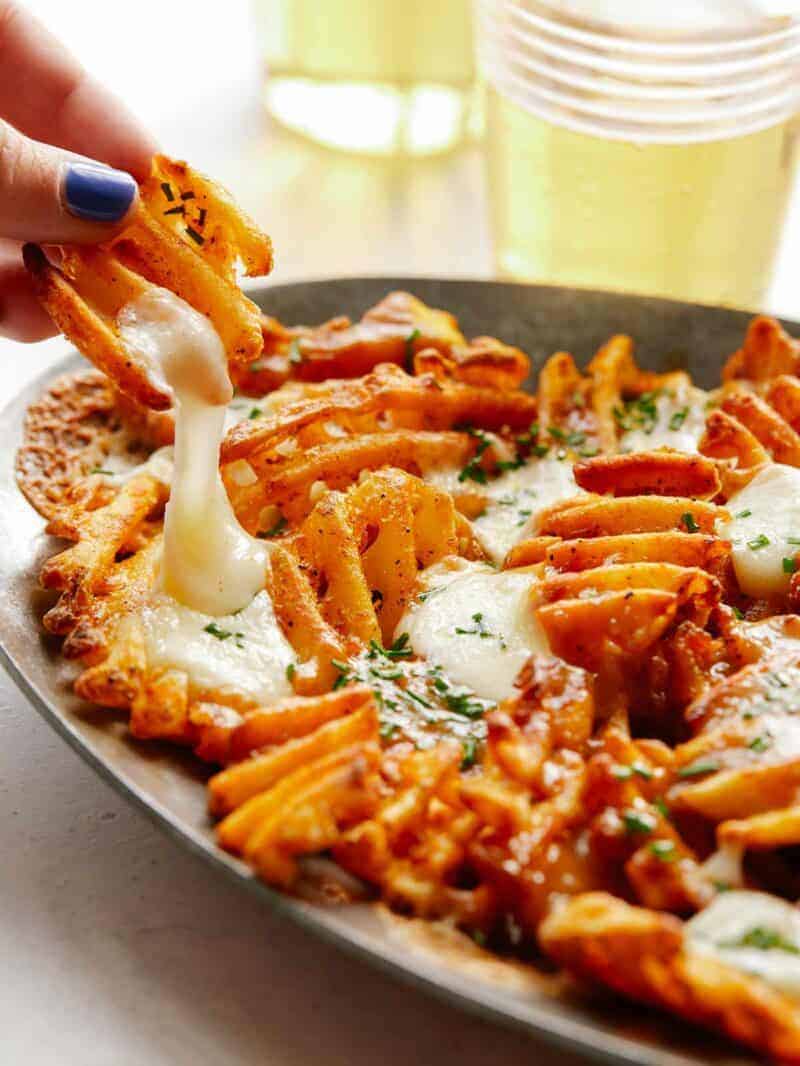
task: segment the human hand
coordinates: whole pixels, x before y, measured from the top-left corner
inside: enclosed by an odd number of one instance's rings
[[[88,75],[46,28],[16,3],[0,0],[0,334],[24,341],[38,340],[55,333],[52,322],[37,303],[21,258],[21,242],[32,241],[48,244],[100,242],[120,230],[138,202],[136,180],[147,176],[156,144],[120,102]]]

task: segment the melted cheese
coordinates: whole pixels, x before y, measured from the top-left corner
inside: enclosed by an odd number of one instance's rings
[[[695,453],[705,427],[708,393],[685,382],[675,389],[663,392],[655,398],[656,417],[641,427],[635,427],[622,434],[620,448],[622,452],[633,452],[646,451],[667,447],[686,453]]]
[[[549,457],[528,463],[519,469],[505,472],[487,486],[488,501],[484,513],[474,521],[473,528],[490,557],[499,564],[513,545],[523,538],[534,535],[538,529],[540,515],[547,507],[584,492],[576,485],[572,465],[569,461]]]
[[[429,567],[422,576],[422,596],[402,617],[396,629],[396,636],[407,633],[415,654],[440,665],[451,680],[470,687],[477,695],[485,699],[502,700],[514,694],[514,680],[531,652],[548,651],[546,638],[534,615],[534,593],[536,577],[528,570],[498,572],[484,564],[459,560],[451,560]]]
[[[757,976],[783,992],[800,998],[800,909],[766,893],[746,891],[730,891],[717,896],[711,904],[686,924],[685,931],[688,943],[693,951],[711,956],[735,968]]]
[[[510,549],[523,538],[534,535],[538,527],[538,519],[544,509],[583,492],[576,484],[571,462],[550,456],[537,460],[533,459],[518,469],[507,471],[483,485],[458,481],[459,469],[454,467],[436,468],[425,474],[425,480],[455,495],[474,490],[487,499],[483,513],[473,521],[473,529],[490,558],[497,563],[501,563]]]
[[[169,667],[186,671],[194,688],[203,690],[232,691],[265,703],[291,695],[292,689],[286,675],[287,667],[296,660],[294,652],[279,627],[269,594],[263,590],[236,614],[210,616],[183,606],[166,596],[158,598],[141,612],[140,619],[144,629],[148,661],[157,667]]]
[[[769,599],[786,594],[791,574],[784,570],[783,559],[794,557],[800,550],[800,544],[790,544],[789,539],[800,540],[800,469],[775,463],[766,467],[757,474],[744,489],[730,498],[726,506],[733,517],[731,521],[718,524],[718,533],[732,542],[732,559],[738,583],[746,595]]]
[[[710,882],[716,883],[727,887],[742,886],[744,882],[743,864],[744,856],[744,847],[737,844],[725,843],[707,859],[702,865],[703,872]]]
[[[183,301],[164,289],[149,290],[125,307],[119,315],[120,334],[127,348],[149,363],[156,378],[161,374],[174,393],[176,410],[174,472],[165,518],[163,558],[160,577],[163,590],[183,605],[209,614],[224,615],[249,603],[264,584],[268,559],[268,546],[249,535],[240,526],[232,510],[219,473],[218,459],[226,412],[232,394],[223,345],[209,321]]]

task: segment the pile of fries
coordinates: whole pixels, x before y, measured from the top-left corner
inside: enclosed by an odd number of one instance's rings
[[[237,259],[254,275],[269,270],[269,243],[208,180],[162,157],[142,192],[142,210],[132,226],[106,248],[67,250],[57,266],[35,248],[26,253],[43,301],[61,328],[100,369],[59,381],[31,411],[18,461],[19,483],[56,535],[73,543],[46,563],[41,582],[59,593],[43,624],[64,637],[63,654],[82,664],[75,688],[88,701],[127,712],[134,736],[175,740],[220,768],[208,785],[221,846],[245,857],[268,883],[290,891],[303,879],[303,857],[326,852],[402,914],[449,921],[486,946],[532,947],[578,976],[715,1029],[777,1058],[800,1063],[800,1007],[787,993],[691,948],[683,922],[732,886],[709,875],[705,862],[719,848],[740,848],[745,885],[794,901],[800,894],[800,759],[793,716],[800,707],[800,577],[794,574],[783,602],[749,600],[736,584],[729,543],[717,531],[729,497],[773,461],[800,467],[800,346],[770,319],[755,319],[711,401],[697,453],[620,451],[620,411],[645,396],[688,384],[681,372],[659,375],[636,367],[630,338],[614,336],[582,373],[567,353],[556,353],[541,370],[535,394],[521,390],[530,368],[524,353],[490,337],[464,338],[453,316],[393,292],[355,324],[342,317],[317,327],[288,327],[259,313],[234,284]],[[280,626],[296,653],[291,697],[266,707],[234,689],[203,690],[185,671],[151,666],[139,614],[155,586],[168,486],[146,471],[122,480],[93,471],[123,438],[144,454],[171,441],[169,398],[128,355],[114,329],[115,314],[131,296],[151,284],[166,286],[208,315],[223,339],[235,383],[251,414],[229,431],[219,456],[223,480],[240,523],[273,544],[267,584]],[[510,548],[502,567],[535,576],[532,607],[551,651],[531,653],[508,701],[472,703],[468,731],[452,725],[465,704],[396,631],[427,567],[488,558],[471,520],[482,513],[493,477],[554,451],[572,468],[580,493],[541,514],[537,529]],[[428,704],[428,713],[389,721],[386,685]],[[428,476],[447,463],[462,471],[449,492]],[[760,723],[767,715],[788,741],[771,745]]]

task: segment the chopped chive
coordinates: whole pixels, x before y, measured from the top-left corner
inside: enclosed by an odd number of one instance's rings
[[[175,215],[185,215],[185,207],[182,205],[178,205],[168,209],[163,212],[164,216]]]
[[[189,224],[186,228],[186,232],[189,237],[199,245],[204,245],[205,238],[191,226]]]
[[[282,514],[270,529],[261,531],[257,533],[257,537],[261,539],[269,539],[277,536],[283,533],[288,526],[288,521]]]
[[[748,509],[745,509],[737,513],[733,516],[738,519],[749,517],[752,515],[752,510]]]
[[[466,770],[474,766],[477,760],[479,748],[478,740],[474,737],[470,736],[463,741],[462,747],[463,755],[460,766],[460,770]]]
[[[783,936],[779,931],[766,927],[758,926],[752,928],[733,941],[724,942],[719,946],[728,947],[749,947],[766,951],[776,950],[795,955],[800,955],[800,947]]]
[[[186,201],[190,200],[195,199],[195,193],[192,191],[187,191],[180,194],[180,198],[182,201]]]
[[[796,546],[800,545],[800,538],[796,537],[787,537],[787,543],[791,545]]]
[[[235,634],[231,631],[223,629],[213,622],[212,622],[204,627],[204,631],[210,635],[221,641],[226,640]]]
[[[672,840],[662,839],[651,842],[649,846],[650,851],[659,859],[664,862],[672,862],[675,858],[675,844]]]
[[[752,750],[759,753],[766,751],[770,746],[770,739],[764,735],[759,735],[749,742],[748,747]]]
[[[663,797],[657,797],[653,802],[654,806],[665,820],[671,821],[671,813]]]
[[[622,813],[622,818],[625,828],[626,833],[631,834],[649,834],[655,827],[655,819],[647,813],[629,810]]]
[[[167,182],[162,182],[160,186],[167,200],[170,202],[174,201],[175,197],[170,184]]]
[[[420,335],[420,330],[416,328],[405,338],[405,367],[410,374],[413,370],[414,344]]]
[[[784,557],[782,560],[782,568],[784,573],[793,574],[797,569],[798,564],[796,558],[792,557]]]
[[[299,339],[296,338],[291,341],[288,353],[288,357],[290,364],[298,365],[302,363],[303,359],[300,347]]]
[[[747,542],[747,546],[750,550],[755,551],[759,550],[767,546],[771,543],[769,538],[765,534],[761,533],[755,538]]]
[[[296,667],[295,663],[289,663],[286,668],[286,677],[289,682],[293,683],[295,678],[296,672]]]
[[[200,229],[204,227],[207,214],[207,208],[201,208],[198,214],[197,224]]]
[[[258,407],[254,407],[249,411],[248,419],[255,419],[261,416],[262,412],[262,409]]]
[[[738,607],[734,605],[732,609],[735,617],[738,620],[743,620],[745,616],[743,611]]]
[[[652,780],[654,776],[653,772],[647,767],[639,763],[634,763],[631,768],[636,775],[646,780]]]
[[[700,528],[691,512],[686,512],[681,517],[686,528],[689,533],[697,533]]]
[[[88,472],[91,474],[97,474],[113,476],[114,472],[108,469],[104,468],[100,466],[95,466]]]
[[[714,772],[720,769],[720,765],[717,761],[710,759],[699,759],[692,763],[679,769],[676,775],[680,778],[690,778]]]
[[[669,421],[669,429],[672,431],[677,431],[682,427],[689,413],[689,407],[686,406],[673,414]]]

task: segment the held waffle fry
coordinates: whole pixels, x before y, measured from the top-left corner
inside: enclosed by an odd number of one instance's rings
[[[314,326],[286,326],[257,312],[235,286],[233,263],[257,274],[270,268],[269,245],[218,188],[182,165],[160,158],[142,192],[142,217],[106,249],[66,249],[58,267],[32,249],[27,256],[46,307],[98,369],[62,379],[31,409],[18,459],[19,485],[66,545],[43,566],[42,582],[56,597],[42,620],[78,667],[76,690],[86,701],[125,712],[136,737],[176,741],[216,768],[207,788],[220,846],[244,857],[265,881],[288,892],[303,882],[305,858],[325,853],[394,909],[415,917],[448,922],[490,949],[539,953],[568,973],[732,1037],[774,1059],[800,1063],[800,805],[798,554],[800,550],[800,392],[796,344],[771,319],[756,319],[714,393],[704,393],[683,373],[656,374],[637,368],[630,338],[612,337],[583,371],[562,351],[545,363],[534,394],[519,388],[530,368],[525,354],[493,338],[465,339],[454,317],[405,293],[393,293],[355,324],[343,318]],[[169,336],[148,365],[138,347],[168,322]],[[241,570],[226,569],[223,549],[233,544]]]

